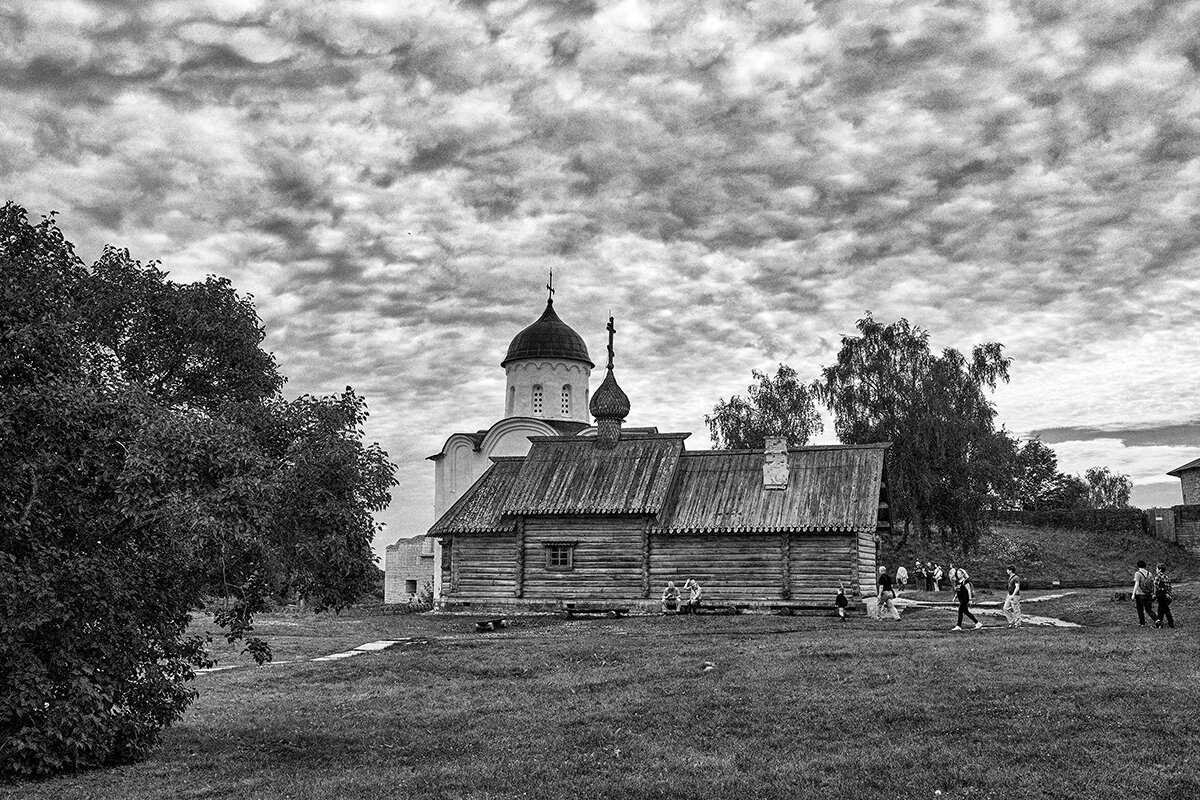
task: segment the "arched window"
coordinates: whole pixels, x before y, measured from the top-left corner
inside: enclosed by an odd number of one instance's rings
[[[515,408],[515,393],[516,387],[509,387],[508,396],[506,406],[506,416],[513,416]]]
[[[571,388],[569,384],[567,385],[563,385],[561,391],[561,416],[566,417],[570,417],[571,405]]]
[[[541,385],[534,385],[532,388],[532,413],[536,416],[541,416],[543,412],[543,389]]]

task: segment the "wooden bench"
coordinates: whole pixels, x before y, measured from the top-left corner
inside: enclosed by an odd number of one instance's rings
[[[773,603],[768,607],[775,613],[790,616],[800,612],[817,612],[826,613],[836,611],[836,606],[831,603],[827,604],[822,603],[804,602]]]
[[[622,607],[605,604],[567,602],[563,604],[561,612],[569,619],[577,615],[584,616],[605,616],[613,618],[618,618],[629,614],[629,607]]]
[[[704,603],[696,608],[683,613],[710,615],[721,615],[723,614],[732,615],[741,613],[747,606],[728,604],[718,604]]]

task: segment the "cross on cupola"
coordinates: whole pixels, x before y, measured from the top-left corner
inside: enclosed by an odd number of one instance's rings
[[[615,447],[620,437],[621,425],[630,412],[630,404],[627,396],[617,383],[614,374],[614,335],[616,331],[613,317],[610,316],[607,326],[608,336],[608,359],[606,376],[598,389],[593,395],[589,407],[597,426],[597,447],[604,449],[611,449]]]
[[[607,369],[611,371],[614,365],[614,335],[616,331],[614,324],[614,318],[610,316],[606,328],[608,332],[608,339],[607,352],[608,354]]]
[[[553,284],[553,271],[551,268],[549,271],[549,281],[546,287],[549,293],[548,300],[549,303],[552,303],[555,290],[554,291]]]

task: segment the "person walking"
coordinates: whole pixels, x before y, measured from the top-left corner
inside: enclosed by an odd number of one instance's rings
[[[1165,570],[1165,564],[1158,562],[1153,580],[1154,591],[1158,609],[1157,616],[1154,626],[1161,628],[1164,620],[1169,628],[1174,628],[1174,622],[1170,607],[1172,601],[1171,582]]]
[[[1007,620],[1009,628],[1017,628],[1021,626],[1020,591],[1020,578],[1016,571],[1014,566],[1010,565],[1007,568],[1008,579],[1007,586],[1007,595],[1002,608]]]
[[[963,578],[957,581],[955,588],[955,595],[958,602],[958,620],[956,625],[951,631],[963,631],[962,627],[963,617],[965,616],[975,623],[973,628],[978,629],[983,626],[970,611],[969,606],[971,598],[971,590],[969,584],[969,578],[964,571],[959,571]]]
[[[899,565],[896,570],[895,581],[897,588],[897,596],[907,588],[909,574],[907,570],[903,565]]]
[[[892,602],[895,597],[892,578],[887,572],[886,566],[880,566],[877,584],[878,614],[882,620],[884,607],[889,610],[895,620],[900,620],[900,612]]]
[[[935,591],[934,574],[934,567],[932,562],[926,562],[925,571],[926,591]]]
[[[1152,623],[1157,623],[1158,619],[1155,614],[1152,604],[1154,597],[1153,579],[1144,560],[1138,560],[1134,574],[1133,597],[1136,607],[1140,626],[1145,626],[1147,614]]]
[[[933,591],[940,592],[944,575],[943,569],[940,564],[934,564],[933,571]]]

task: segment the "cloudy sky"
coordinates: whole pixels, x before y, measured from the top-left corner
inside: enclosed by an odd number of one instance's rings
[[[555,270],[556,308],[601,361],[608,311],[617,317],[618,378],[632,400],[631,424],[694,431],[691,447],[709,447],[702,416],[720,398],[745,391],[751,372],[785,362],[812,378],[867,309],[884,322],[903,316],[930,331],[938,348],[999,340],[1013,359],[1012,381],[994,396],[1002,424],[1052,444],[1068,472],[1103,463],[1133,476],[1140,505],[1180,502],[1178,483],[1163,473],[1200,453],[1200,3],[1132,0],[821,1],[567,0],[351,2],[0,2],[0,194],[38,215],[57,210],[66,235],[89,263],[111,242],[142,260],[160,259],[178,282],[221,273],[254,297],[292,395],[354,386],[371,404],[370,438],[380,441],[400,467],[384,542],[423,532],[432,522],[432,464],[426,460],[452,431],[485,428],[503,413],[503,356],[510,337],[541,314],[547,270]]]

